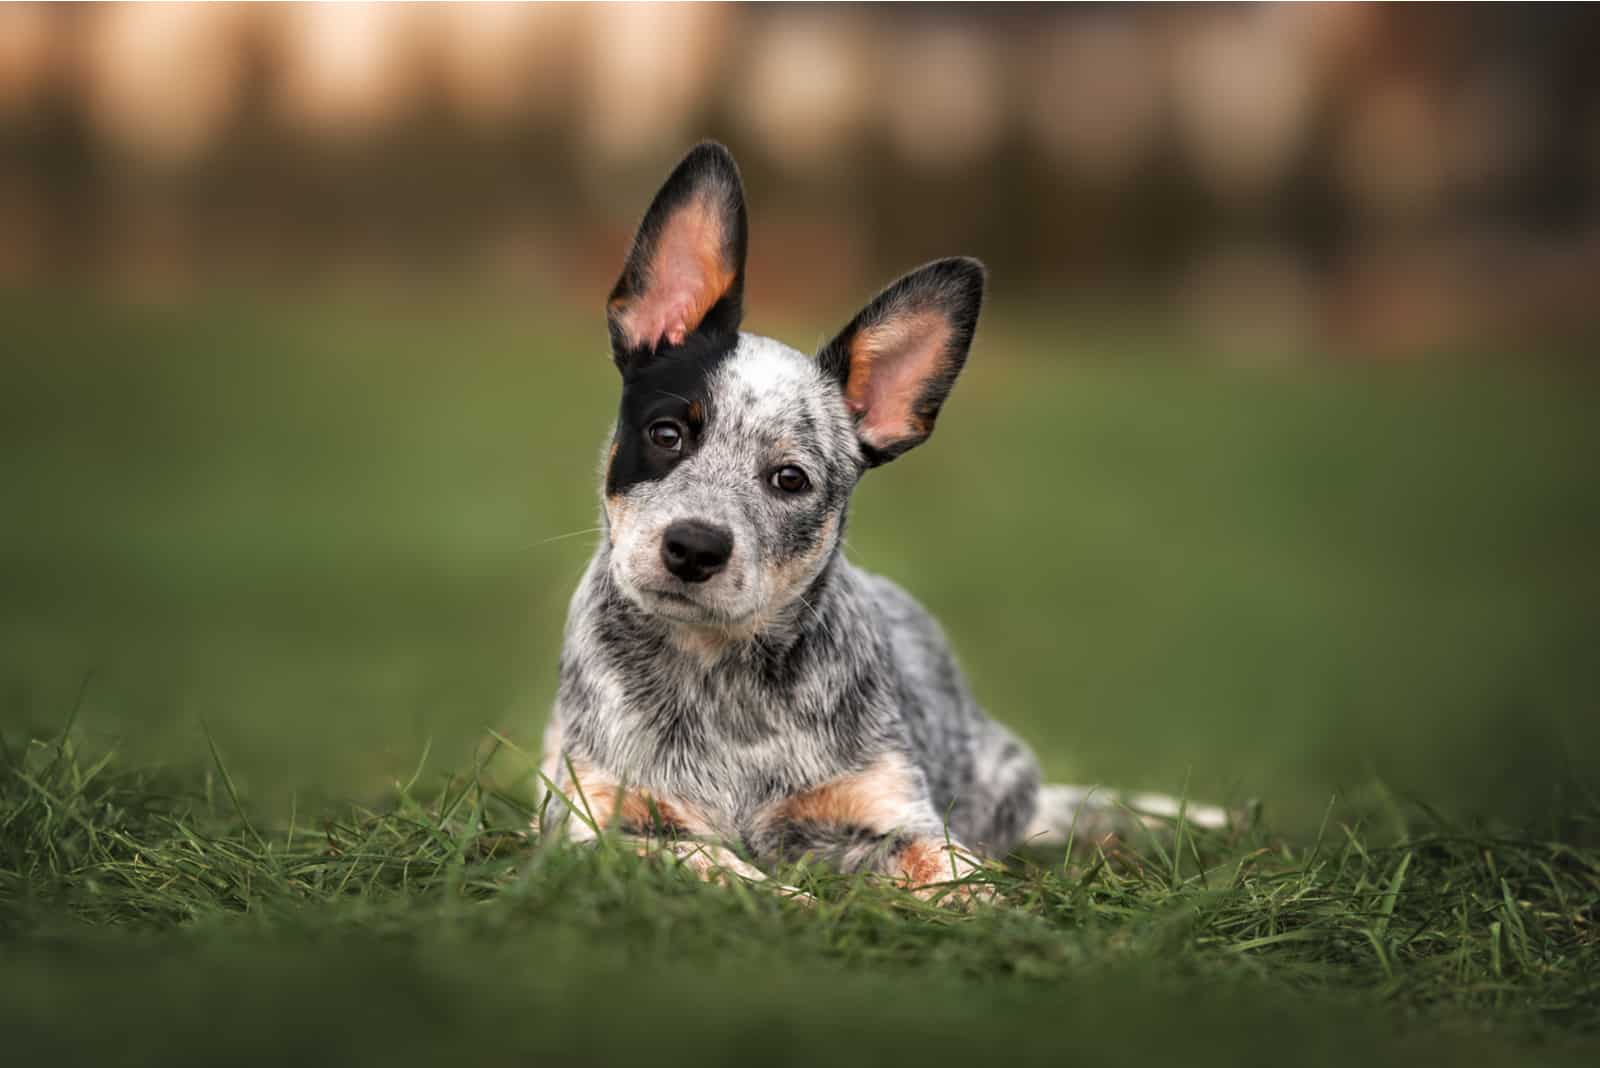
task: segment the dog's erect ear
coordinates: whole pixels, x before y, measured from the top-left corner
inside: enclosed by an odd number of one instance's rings
[[[624,269],[607,302],[612,354],[620,369],[695,336],[736,335],[741,318],[747,236],[746,212],[739,172],[731,154],[720,144],[705,141],[693,149],[673,170],[651,204],[637,232]]]
[[[985,278],[984,265],[972,258],[952,258],[932,262],[902,277],[882,292],[818,355],[821,365],[839,381],[853,415],[864,456],[871,465],[883,464],[926,439],[966,359],[980,311]]]

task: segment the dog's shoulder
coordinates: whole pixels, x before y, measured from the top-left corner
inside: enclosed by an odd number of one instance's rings
[[[949,658],[950,653],[945,635],[934,615],[903,587],[886,577],[857,568],[863,594],[870,603],[879,623],[895,648],[898,660],[905,661],[908,655],[913,665],[918,661]]]

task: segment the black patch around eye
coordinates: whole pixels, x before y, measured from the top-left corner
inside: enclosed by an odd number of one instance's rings
[[[641,483],[664,478],[678,463],[694,453],[712,417],[708,380],[737,347],[737,333],[712,336],[693,335],[684,343],[625,369],[616,435],[606,477],[605,492],[608,497],[618,495]],[[678,449],[674,452],[652,443],[649,431],[652,424],[663,419],[672,420],[686,431]]]

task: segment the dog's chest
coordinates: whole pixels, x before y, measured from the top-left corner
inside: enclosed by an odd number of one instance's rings
[[[597,688],[608,696],[599,706],[579,713],[570,733],[592,759],[618,780],[694,804],[725,827],[739,827],[751,813],[775,801],[843,774],[860,759],[861,733],[836,729],[848,704],[821,679],[778,682],[742,664],[708,669],[672,663],[659,665],[650,678],[611,679]]]

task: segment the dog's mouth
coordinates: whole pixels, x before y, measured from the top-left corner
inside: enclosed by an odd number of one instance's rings
[[[732,626],[748,621],[754,615],[753,611],[735,615],[705,603],[681,591],[669,589],[645,587],[640,589],[647,611],[675,622],[703,625]]]

